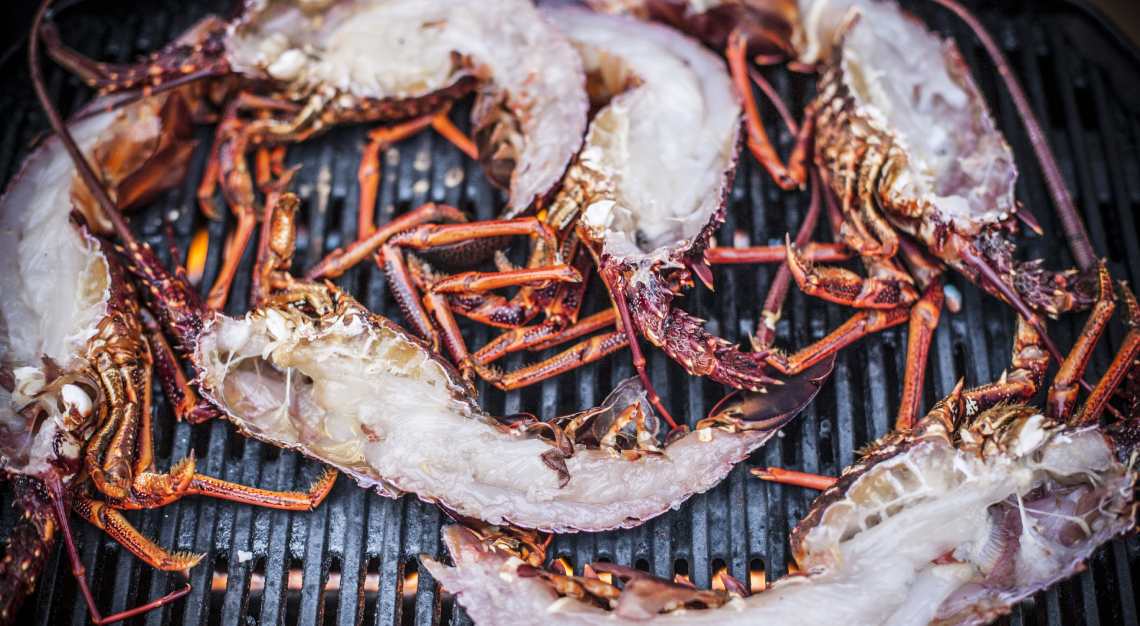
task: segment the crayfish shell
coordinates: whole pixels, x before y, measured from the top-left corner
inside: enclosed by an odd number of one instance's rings
[[[1098,427],[1073,428],[1048,422],[1032,408],[1002,406],[979,421],[997,428],[944,436],[935,434],[915,440],[897,436],[881,444],[818,500],[793,535],[793,550],[802,574],[784,577],[760,593],[743,598],[742,589],[707,592],[638,573],[621,588],[600,580],[545,573],[524,562],[502,541],[490,542],[458,524],[444,529],[443,536],[454,566],[422,559],[434,578],[455,594],[470,616],[481,626],[525,624],[640,624],[654,621],[671,624],[983,624],[1007,612],[1018,601],[1077,571],[1097,546],[1134,527],[1136,467],[1119,459],[1115,442]]]
[[[699,43],[669,28],[625,17],[594,14],[578,8],[548,9],[545,14],[580,48],[590,79],[592,98],[607,100],[591,122],[582,151],[570,169],[551,214],[578,215],[590,236],[602,245],[602,253],[617,263],[677,265],[683,256],[699,253],[722,220],[736,162],[741,109],[722,61]]]
[[[587,103],[581,64],[571,44],[542,19],[532,4],[524,0],[469,1],[373,0],[343,0],[307,7],[291,2],[247,1],[244,15],[230,26],[225,46],[234,71],[252,76],[264,76],[283,84],[296,99],[311,93],[327,94],[330,106],[341,110],[341,119],[397,119],[431,112],[478,85],[480,95],[474,118],[481,157],[492,180],[509,189],[508,215],[520,213],[555,187],[579,146],[586,127]],[[377,116],[376,111],[391,110],[389,115]]]
[[[922,229],[949,228],[968,237],[1012,219],[1015,211],[1014,186],[1017,174],[1012,152],[995,123],[953,40],[942,40],[891,2],[862,1],[827,4],[822,10],[813,9],[810,15],[846,16],[841,24],[811,23],[804,31],[813,35],[809,56],[816,48],[827,62],[820,85],[817,152],[830,173],[831,184],[842,194],[842,169],[855,146],[862,146],[884,163],[878,194],[893,220],[924,241],[934,241],[935,235]]]
[[[342,295],[337,313],[320,319],[288,309],[257,310],[240,319],[216,316],[203,328],[194,357],[202,393],[223,410],[229,419],[248,435],[328,463],[364,485],[391,496],[408,491],[467,517],[557,532],[596,531],[636,525],[715,485],[742,459],[768,439],[815,395],[819,385],[810,385],[799,406],[753,409],[763,413],[778,409],[779,415],[742,416],[737,405],[724,409],[728,415],[646,454],[624,454],[610,447],[580,442],[566,450],[480,410],[470,389],[447,363],[397,326]],[[612,401],[642,402],[624,388]],[[747,426],[748,417],[756,418],[756,428]]]
[[[62,143],[54,136],[43,141],[25,161],[0,201],[0,287],[5,295],[0,300],[0,458],[0,470],[34,474],[43,470],[50,459],[78,454],[71,443],[64,445],[59,435],[75,424],[64,424],[69,406],[89,416],[96,394],[84,381],[90,343],[108,318],[112,298],[128,287],[123,276],[114,275],[102,243],[91,231],[100,232],[106,220],[86,192]],[[180,180],[194,143],[188,137],[186,109],[180,95],[171,93],[139,101],[108,113],[106,100],[95,100],[69,126],[79,146],[95,164],[113,199],[126,209]],[[32,428],[28,421],[44,418],[42,427]]]
[[[1040,261],[1018,262],[1011,233],[1018,229],[1016,191],[1017,169],[1011,149],[999,130],[953,39],[942,39],[892,2],[872,0],[816,0],[806,7],[802,60],[821,63],[822,70],[815,107],[815,159],[827,184],[842,201],[848,217],[843,232],[846,243],[866,257],[891,257],[898,249],[898,232],[915,239],[936,258],[1015,307],[1053,316],[1090,305],[1093,297],[1074,274],[1044,270]]]

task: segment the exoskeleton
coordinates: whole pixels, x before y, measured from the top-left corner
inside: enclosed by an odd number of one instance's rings
[[[861,258],[867,274],[816,264],[803,253],[816,219],[814,211],[805,216],[800,234],[788,246],[787,269],[775,280],[759,324],[758,347],[769,345],[788,276],[809,294],[861,310],[844,327],[866,333],[909,322],[910,328],[899,424],[909,424],[917,417],[929,344],[945,301],[940,276],[947,266],[1002,300],[1035,325],[1056,360],[1062,357],[1046,333],[1042,317],[1085,308],[1094,300],[1084,273],[1047,271],[1039,261],[1020,262],[1012,236],[1021,221],[1039,230],[1035,219],[1014,200],[1017,170],[1012,153],[952,40],[940,38],[890,0],[726,0],[709,4],[668,0],[598,0],[597,7],[669,21],[724,51],[738,92],[743,97],[749,148],[782,187],[793,188],[811,181],[814,194],[822,190],[835,239]],[[1096,259],[1047,146],[1015,80],[1007,80],[1028,129],[1081,270],[1090,270]],[[749,65],[786,60],[819,71],[817,94],[797,126],[762,75]],[[767,136],[752,92],[753,81],[765,89],[797,132],[795,146],[785,166]],[[974,18],[953,0],[936,0],[966,18],[1008,78],[1001,54]]]
[[[590,564],[578,575],[541,569],[542,547],[509,530],[456,525],[443,529],[453,566],[425,558],[424,565],[478,624],[766,624],[985,624],[1009,612],[1016,603],[1077,572],[1100,545],[1136,527],[1136,489],[1140,415],[1131,413],[1102,425],[1099,417],[1123,380],[1136,375],[1140,350],[1140,309],[1125,287],[1124,294],[1130,330],[1119,353],[1078,411],[1076,385],[1114,308],[1113,286],[1102,267],[1099,277],[1101,294],[1081,340],[1064,360],[1041,409],[1025,403],[1038,392],[1050,359],[1036,331],[1023,319],[1014,343],[1013,368],[999,381],[968,390],[959,385],[908,431],[898,431],[873,444],[814,503],[792,533],[791,547],[797,570],[754,595],[741,583],[723,577],[724,591],[703,590],[609,563]]]
[[[207,301],[215,310],[224,306],[231,281],[258,220],[254,179],[245,160],[250,149],[299,142],[340,123],[400,123],[375,130],[361,166],[360,238],[372,235],[380,148],[430,126],[482,161],[491,180],[509,191],[503,218],[514,218],[546,199],[579,147],[586,123],[587,104],[580,62],[571,45],[525,0],[421,2],[417,0],[343,0],[315,3],[290,0],[246,0],[236,18],[206,17],[174,42],[137,65],[96,63],[65,47],[50,27],[45,33],[52,56],[104,93],[138,89],[144,95],[196,82],[202,97],[221,101],[223,110],[209,164],[198,191],[203,212],[212,217],[220,215],[213,202],[218,183],[237,221],[235,234],[227,248],[223,267]],[[473,112],[474,144],[449,122],[445,112],[451,102],[474,90],[478,93]]]
[[[156,467],[151,440],[151,393],[154,367],[171,363],[166,343],[146,330],[133,284],[124,272],[121,258],[101,236],[109,219],[70,162],[64,142],[52,136],[35,149],[0,201],[0,237],[7,270],[3,278],[6,296],[0,304],[0,472],[12,480],[16,501],[23,511],[0,567],[0,624],[11,621],[25,596],[30,592],[56,538],[61,535],[93,622],[113,622],[167,603],[186,593],[186,587],[148,604],[117,615],[102,616],[91,593],[69,529],[70,511],[103,530],[134,554],[157,569],[185,572],[203,555],[167,551],[136,530],[120,511],[162,506],[184,496],[198,494],[296,509],[312,508],[327,492],[336,476],[328,473],[309,493],[276,494],[233,484],[197,473],[191,457],[162,472]],[[116,209],[132,206],[179,180],[193,143],[187,136],[189,113],[180,93],[170,92],[106,112],[98,100],[69,125],[78,151],[94,164],[93,177],[105,185]],[[177,409],[191,409],[185,390],[170,393]],[[176,385],[180,370],[160,369],[164,383]]]

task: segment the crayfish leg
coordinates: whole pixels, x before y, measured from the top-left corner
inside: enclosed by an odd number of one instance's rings
[[[938,325],[944,301],[943,287],[939,280],[935,280],[926,290],[921,299],[911,308],[907,338],[907,349],[900,405],[896,417],[895,430],[909,430],[917,419],[921,410],[922,395],[929,352],[935,331]]]
[[[1116,307],[1113,283],[1104,262],[1098,264],[1098,297],[1082,331],[1077,336],[1075,344],[1060,366],[1049,389],[1046,404],[1046,413],[1049,418],[1063,420],[1071,417],[1080,392],[1079,381],[1083,379],[1084,374],[1096,345],[1111,319]]]

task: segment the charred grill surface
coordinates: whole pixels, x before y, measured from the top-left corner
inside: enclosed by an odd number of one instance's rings
[[[284,513],[191,497],[165,509],[127,514],[139,528],[173,550],[209,551],[206,561],[192,572],[193,592],[186,600],[135,621],[142,623],[234,623],[247,618],[264,623],[469,624],[468,620],[417,566],[418,554],[441,555],[439,510],[412,497],[391,501],[341,480],[326,504],[312,513]],[[853,461],[857,449],[888,431],[899,390],[906,330],[883,332],[840,354],[833,378],[803,415],[715,489],[636,529],[556,538],[549,553],[576,566],[603,558],[668,577],[680,573],[706,589],[721,566],[741,580],[784,575],[790,526],[803,515],[814,494],[751,479],[749,465],[775,465],[832,474]],[[1074,2],[1025,2],[982,11],[982,18],[1009,55],[1049,134],[1099,253],[1107,255],[1113,275],[1140,284],[1140,236],[1135,219],[1140,199],[1140,58]],[[295,270],[310,267],[325,252],[355,238],[358,158],[364,141],[362,128],[345,128],[288,150],[288,164],[304,164],[294,187],[303,195],[305,216]],[[440,138],[424,134],[399,145],[384,156],[378,215],[388,217],[430,200],[471,209],[480,219],[490,219],[503,202],[477,163],[467,161]],[[174,423],[169,407],[159,401],[155,418],[159,469],[194,451],[204,473],[272,489],[304,488],[317,468],[300,457],[242,437],[224,421],[198,426]],[[924,408],[949,392],[960,376],[969,384],[995,379],[1007,364],[1014,326],[1010,309],[955,276],[950,279],[963,296],[963,312],[945,316],[935,338]],[[1140,584],[1140,541],[1114,541],[1092,559],[1089,570],[1022,606],[1011,618],[1015,624],[1137,624],[1140,604],[1130,591]],[[59,16],[62,36],[89,55],[126,62],[165,43],[209,11],[225,12],[228,2],[154,2],[126,16],[111,3],[92,1]],[[954,35],[1014,152],[1022,174],[1017,196],[1043,224],[1047,238],[1021,237],[1022,258],[1045,258],[1049,268],[1073,265],[1025,135],[976,42],[960,24],[927,3],[903,2],[938,31]],[[808,195],[783,193],[745,156],[741,160],[719,245],[780,243],[806,209]],[[622,354],[531,389],[505,394],[483,387],[479,395],[485,410],[502,416],[526,410],[547,417],[598,404],[615,384],[633,374],[627,355]],[[150,570],[93,527],[72,521],[94,590],[112,611],[125,609],[178,585],[177,578]],[[160,251],[167,251],[163,222],[170,216],[181,256],[203,227],[210,241],[201,286],[207,288],[218,271],[223,243],[232,222],[207,222],[194,210],[194,186],[200,177],[212,131],[198,129],[200,144],[187,182],[132,219],[139,233]],[[738,341],[750,334],[775,267],[717,269],[715,295],[700,287],[687,292],[682,305],[722,335]],[[45,128],[19,53],[4,61],[0,109],[7,123],[0,130],[0,179],[13,176],[34,137]],[[51,551],[19,622],[32,624],[87,623],[65,559]],[[686,377],[663,353],[650,354],[650,369],[673,414],[698,419],[724,394],[719,386]],[[793,292],[776,340],[779,345],[804,345],[840,323],[849,312]],[[378,268],[361,266],[338,281],[373,311],[403,321]],[[769,75],[796,111],[811,100],[813,77],[795,77],[781,70]],[[52,67],[49,82],[66,115],[85,102],[79,83]],[[253,252],[247,254],[228,311],[244,312]],[[7,484],[0,500],[0,534],[20,524]],[[1070,316],[1052,326],[1057,342],[1070,345],[1084,316]],[[471,345],[483,345],[495,330],[465,325]],[[769,133],[788,151],[792,140],[768,113]],[[1098,351],[1090,379],[1108,365],[1110,348]],[[1106,344],[1116,346],[1125,333],[1113,325]],[[515,368],[533,357],[512,354],[504,365]],[[588,311],[599,310],[603,294],[590,292]],[[469,101],[452,118],[467,121]]]

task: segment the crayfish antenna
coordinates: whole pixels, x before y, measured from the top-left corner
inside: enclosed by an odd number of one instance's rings
[[[191,286],[182,272],[172,274],[164,268],[148,245],[137,240],[116,203],[111,198],[64,122],[46,90],[40,58],[39,36],[32,36],[29,41],[28,58],[33,88],[51,127],[68,153],[80,178],[111,224],[113,231],[123,244],[123,253],[129,261],[130,270],[146,284],[143,293],[166,331],[172,334],[182,350],[190,349],[201,327],[204,310],[197,291]],[[44,0],[33,24],[33,34],[38,33],[51,0]]]

